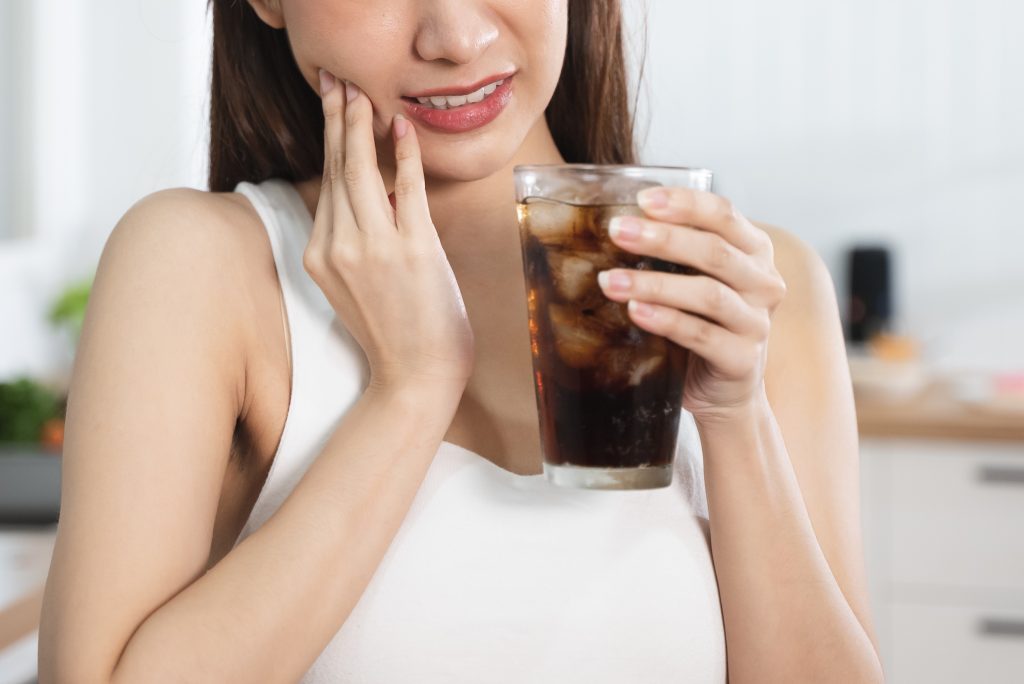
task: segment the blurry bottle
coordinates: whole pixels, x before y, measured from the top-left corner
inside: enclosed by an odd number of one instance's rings
[[[893,281],[891,251],[886,245],[857,245],[850,249],[848,255],[848,271],[847,340],[856,343],[866,343],[879,334],[892,331],[893,299],[892,287]]]

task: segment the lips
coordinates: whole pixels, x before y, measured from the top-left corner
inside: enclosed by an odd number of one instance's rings
[[[463,133],[483,127],[497,118],[507,105],[511,97],[513,74],[497,75],[476,83],[463,86],[453,86],[421,92],[403,98],[408,116],[439,132],[452,133]]]

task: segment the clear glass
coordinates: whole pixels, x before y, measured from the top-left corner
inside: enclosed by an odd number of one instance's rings
[[[674,167],[566,164],[518,166],[514,170],[517,210],[527,293],[529,329],[546,480],[558,486],[593,489],[652,489],[671,485],[682,407],[682,392],[690,351],[662,337],[634,326],[624,305],[608,298],[597,283],[597,272],[614,267],[694,274],[695,268],[621,250],[607,235],[609,219],[622,215],[642,215],[635,196],[642,189],[659,185],[712,190],[712,174],[709,170]]]

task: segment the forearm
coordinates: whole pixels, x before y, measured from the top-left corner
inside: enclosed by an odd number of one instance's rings
[[[210,570],[150,616],[129,640],[112,678],[114,682],[201,681],[296,682],[339,629],[365,589],[402,522],[456,410],[461,393],[444,388],[406,389],[395,391],[370,390],[345,414],[322,452],[275,514]]]
[[[842,593],[815,536],[784,441],[765,397],[758,406],[734,421],[700,425],[710,523],[710,535],[728,645],[730,680],[733,684],[752,682],[882,682],[881,665],[869,638]]]

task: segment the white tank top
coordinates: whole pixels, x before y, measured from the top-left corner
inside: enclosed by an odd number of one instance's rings
[[[663,489],[632,491],[575,490],[554,487],[540,475],[517,475],[458,445],[442,442],[407,515],[356,607],[301,681],[307,684],[485,683],[490,684],[725,683],[726,657],[721,608],[711,554],[701,446],[691,414],[683,411],[673,484]],[[275,177],[258,184],[240,182],[235,189],[250,199],[268,232],[283,293],[292,351],[292,391],[283,433],[266,481],[235,545],[272,517],[323,447],[338,422],[366,388],[368,369],[364,353],[337,318],[329,302],[303,268],[302,258],[313,220],[293,184]]]

